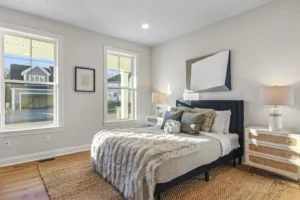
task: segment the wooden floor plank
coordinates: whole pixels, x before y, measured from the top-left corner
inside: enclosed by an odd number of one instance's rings
[[[0,167],[0,174],[11,172],[20,170],[25,169],[29,167],[35,166],[34,167],[38,164],[37,163],[35,160],[34,162],[30,162],[22,164],[19,164],[11,166],[4,167]]]
[[[46,190],[44,186],[38,170],[37,162],[26,163],[12,166],[4,167],[0,168],[0,199],[3,200],[49,200]],[[280,200],[300,200],[300,189],[297,183],[292,182],[288,182],[287,187],[284,192]],[[238,165],[241,169],[245,170],[262,175],[268,175],[271,173],[261,170],[242,165]],[[69,155],[61,156],[54,159],[67,159],[78,156],[87,155],[87,156],[91,153],[88,151]],[[68,163],[72,162],[71,158]]]

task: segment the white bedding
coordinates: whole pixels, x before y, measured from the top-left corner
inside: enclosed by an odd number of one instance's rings
[[[238,140],[238,135],[236,134],[231,134],[233,133],[227,134],[220,134],[204,132],[200,132],[200,134],[206,136],[211,137],[216,139],[220,142],[221,146],[221,156],[223,156],[227,155],[233,150],[240,147]]]
[[[157,169],[155,178],[157,183],[163,183],[167,182],[188,172],[200,166],[211,163],[219,158],[228,154],[234,149],[239,148],[238,135],[236,134],[219,134],[213,133],[201,132],[200,131],[201,135],[190,135],[182,133],[176,135],[187,138],[192,141],[200,142],[203,143],[201,151],[196,152],[189,155],[170,160],[162,165]],[[163,130],[151,127],[150,126],[149,130],[155,132],[160,132],[164,133]]]

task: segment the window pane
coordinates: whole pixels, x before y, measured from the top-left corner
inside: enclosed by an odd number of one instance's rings
[[[32,57],[36,59],[39,59],[51,61],[53,62],[54,60],[54,44],[52,43],[41,41],[36,40],[32,40]]]
[[[112,121],[120,119],[133,119],[132,104],[133,94],[132,90],[126,89],[114,89],[108,88],[107,97],[107,104],[108,108],[107,119],[108,121]]]
[[[131,72],[132,69],[131,58],[127,57],[122,57],[121,55],[120,60],[120,70],[127,72]]]
[[[33,40],[26,38],[8,35],[4,35],[4,75],[5,79],[18,80],[30,81],[29,75],[36,75],[43,76],[47,82],[53,82],[54,79],[53,74],[54,76],[55,50],[54,45],[55,44],[41,41]]]
[[[108,70],[108,82],[107,86],[110,87],[132,87],[132,77],[131,73],[125,72],[114,71]]]
[[[120,57],[120,75],[121,87],[132,87],[132,72],[131,74],[132,67],[131,62],[131,58],[125,57]]]
[[[5,124],[6,128],[30,127],[38,125],[45,125],[54,124],[54,111],[53,86],[46,85],[24,84],[19,84],[5,83]]]
[[[107,69],[108,87],[120,87],[120,79],[119,62],[119,57],[114,55],[108,54],[107,57]]]
[[[4,35],[4,76],[6,79],[19,80],[23,80],[21,73],[23,71],[31,66],[30,49],[31,45],[31,41],[30,39],[14,36],[8,35]]]
[[[41,41],[36,40],[32,40],[32,66],[34,69],[27,73],[30,73],[28,74],[43,76],[47,83],[48,82],[53,82],[54,78],[54,73],[55,53],[55,45],[52,43]]]
[[[44,62],[32,60],[32,66],[34,66],[24,75],[26,80],[28,80],[28,77],[32,75],[37,76],[44,77],[42,78],[46,81],[44,82],[54,82],[54,67],[52,66],[47,66],[50,64]]]
[[[107,59],[107,66],[108,64],[107,68],[112,69],[117,69],[118,71],[119,67],[119,57],[114,55],[108,54]]]
[[[119,56],[108,54],[107,59],[107,65],[108,70],[107,74],[108,80],[108,87],[132,87],[132,75],[131,71],[132,67],[131,62],[131,58]]]

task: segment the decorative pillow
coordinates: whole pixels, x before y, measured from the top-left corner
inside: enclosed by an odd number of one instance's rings
[[[216,111],[216,115],[213,122],[211,129],[211,132],[216,133],[229,133],[229,129],[230,121],[231,111],[229,110],[227,111]]]
[[[191,112],[192,109],[187,107],[171,107],[170,111],[178,111]]]
[[[173,120],[167,120],[164,127],[164,131],[167,133],[174,134],[176,134],[180,132],[181,123],[179,121]]]
[[[193,108],[192,111],[194,113],[200,113],[204,115],[204,117],[203,121],[201,125],[201,129],[200,129],[201,131],[210,132],[213,120],[215,116],[216,115],[215,110],[211,109]]]
[[[180,131],[184,133],[193,134],[199,134],[199,133],[203,119],[204,118],[202,113],[197,113],[185,112],[182,114],[181,121],[181,126]]]
[[[227,118],[225,124],[224,132],[225,134],[229,134],[230,123],[231,115],[231,110],[226,110],[228,111],[223,111],[227,116]]]
[[[163,121],[161,125],[161,129],[165,129],[164,128],[166,121],[172,119],[170,120],[175,120],[180,121],[181,119],[181,117],[183,113],[183,111],[166,111],[164,116]]]

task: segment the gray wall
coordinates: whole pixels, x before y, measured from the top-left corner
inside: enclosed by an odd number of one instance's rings
[[[83,145],[90,145],[94,134],[103,129],[122,127],[139,127],[145,125],[145,116],[150,113],[151,86],[150,85],[151,80],[150,75],[150,49],[145,46],[135,44],[125,41],[106,36],[41,18],[0,7],[0,21],[14,24],[56,34],[63,36],[63,67],[64,113],[64,117],[65,125],[64,130],[60,132],[51,133],[51,143],[45,143],[45,133],[7,138],[11,141],[11,148],[8,149],[0,148],[0,159],[6,163],[20,159],[33,158],[37,157],[45,152],[52,151],[48,154],[52,157],[52,153],[56,153],[65,152],[71,150],[66,148],[77,147]],[[137,94],[138,122],[136,123],[119,126],[113,126],[103,127],[103,53],[104,45],[125,49],[139,53],[139,65],[137,68],[137,74],[138,92]],[[80,93],[74,91],[74,66],[92,67],[96,69],[96,93]],[[65,149],[65,151],[60,151],[60,149]]]
[[[174,105],[176,99],[182,99],[182,94],[185,88],[185,76],[186,60],[203,56],[228,49],[232,51],[231,69],[232,81],[232,91],[228,92],[203,93],[199,94],[201,99],[242,99],[246,101],[245,108],[245,125],[268,125],[268,120],[269,106],[265,106],[260,103],[260,87],[263,85],[293,85],[295,88],[295,106],[291,107],[282,106],[283,118],[283,123],[285,128],[295,128],[300,129],[299,116],[300,118],[300,92],[299,88],[300,84],[300,0],[278,0],[263,6],[189,34],[152,48],[152,86],[154,91],[166,92],[167,88],[167,84],[171,84],[172,94],[169,99],[169,104]]]

